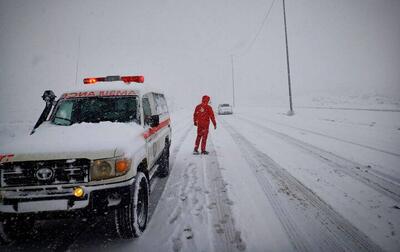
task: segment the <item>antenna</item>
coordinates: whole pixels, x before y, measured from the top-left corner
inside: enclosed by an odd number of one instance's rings
[[[75,81],[75,85],[78,86],[77,80],[78,74],[79,65],[80,55],[80,46],[81,34],[79,34],[78,41],[77,59],[76,66],[76,72]]]

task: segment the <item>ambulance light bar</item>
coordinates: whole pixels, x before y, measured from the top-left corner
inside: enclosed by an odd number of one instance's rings
[[[108,76],[104,77],[88,78],[86,78],[83,80],[84,84],[95,84],[98,82],[107,82],[118,81],[122,81],[125,83],[132,83],[130,82],[143,83],[144,81],[144,76]]]

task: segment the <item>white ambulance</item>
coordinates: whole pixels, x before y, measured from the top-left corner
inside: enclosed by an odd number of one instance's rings
[[[31,135],[17,137],[14,142],[0,147],[0,235],[2,242],[7,242],[27,233],[37,219],[48,218],[57,218],[65,215],[92,216],[99,213],[106,213],[113,218],[116,231],[122,239],[140,236],[147,226],[150,182],[155,174],[164,177],[169,174],[169,157],[171,141],[171,132],[170,119],[167,104],[163,94],[147,88],[143,76],[108,76],[106,77],[84,79],[85,88],[64,93],[57,102],[53,91],[46,91],[42,97],[46,102],[46,106]]]

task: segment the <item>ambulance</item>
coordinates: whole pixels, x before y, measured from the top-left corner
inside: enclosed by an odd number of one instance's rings
[[[30,135],[16,137],[14,142],[0,147],[0,238],[3,244],[29,234],[36,220],[76,215],[81,216],[92,216],[105,213],[112,221],[115,232],[122,238],[127,239],[140,236],[146,228],[148,217],[150,182],[155,176],[166,177],[169,173],[169,160],[171,141],[171,126],[167,103],[163,93],[155,91],[146,86],[143,76],[109,76],[84,79],[83,88],[66,92],[57,100],[55,94],[49,90],[45,91],[42,97],[46,104],[45,108]]]

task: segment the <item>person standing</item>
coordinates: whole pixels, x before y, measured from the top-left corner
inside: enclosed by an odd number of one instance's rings
[[[210,120],[211,120],[214,126],[214,129],[216,129],[216,123],[214,113],[212,107],[209,105],[210,97],[205,94],[202,98],[202,102],[198,105],[196,107],[193,115],[194,125],[197,126],[197,135],[194,149],[193,154],[199,154],[198,149],[201,141],[201,153],[206,155],[209,153],[206,149],[206,146],[209,128]]]

